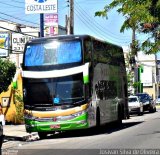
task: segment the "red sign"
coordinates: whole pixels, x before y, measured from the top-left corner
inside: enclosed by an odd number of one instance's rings
[[[53,36],[58,34],[58,14],[45,14],[44,23],[44,32],[45,36]]]
[[[50,125],[50,128],[55,129],[56,129],[60,128],[60,124],[56,124],[54,125]]]
[[[51,26],[58,25],[58,14],[45,14],[44,23],[45,21],[45,26]]]

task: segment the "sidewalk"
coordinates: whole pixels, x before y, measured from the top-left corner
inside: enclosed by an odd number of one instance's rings
[[[160,104],[158,105],[156,105],[156,109],[160,109]]]
[[[32,137],[36,136],[38,137],[37,133],[27,133],[25,127],[25,125],[7,125],[3,126],[3,134],[5,135],[5,139],[9,140],[12,139],[10,140],[15,140],[26,141],[32,139]]]

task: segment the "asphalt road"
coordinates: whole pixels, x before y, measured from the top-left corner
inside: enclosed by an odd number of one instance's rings
[[[5,151],[9,151],[12,153],[20,155],[32,155],[30,154],[39,155],[57,155],[61,154],[66,155],[88,155],[93,154],[91,155],[106,154],[160,154],[160,110],[154,113],[146,113],[142,116],[133,116],[128,120],[123,121],[123,127],[117,127],[113,125],[108,124],[97,131],[94,129],[92,129],[68,132],[54,135],[48,136],[48,138],[44,140],[38,140],[30,142],[21,142],[19,146],[12,148],[9,150],[3,150]],[[6,152],[2,152],[3,155]]]

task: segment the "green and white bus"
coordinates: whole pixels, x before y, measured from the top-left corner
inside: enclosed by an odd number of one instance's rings
[[[122,123],[122,119],[129,117],[128,110],[127,80],[124,57],[122,48],[116,45],[101,41],[88,35],[66,35],[64,36],[59,36],[35,39],[28,42],[25,47],[22,68],[23,89],[24,107],[25,108],[24,113],[26,129],[27,132],[38,132],[40,138],[45,138],[48,133],[53,133],[56,131],[63,131],[79,129],[84,129],[105,124],[111,122]]]

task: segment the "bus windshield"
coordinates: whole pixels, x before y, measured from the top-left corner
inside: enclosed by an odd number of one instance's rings
[[[53,41],[47,42],[37,43],[31,44],[31,43],[26,46],[24,64],[26,66],[41,66],[52,65],[65,64],[69,63],[80,62],[82,61],[81,42],[77,40],[64,42],[52,40]]]
[[[83,82],[82,78],[83,78],[82,72],[81,74],[73,75],[64,77],[45,79],[24,79],[25,86],[24,101],[26,105],[31,105],[37,107],[41,106],[42,107],[49,107],[57,105],[68,105],[75,104],[76,106],[76,103],[81,101],[84,100]]]

